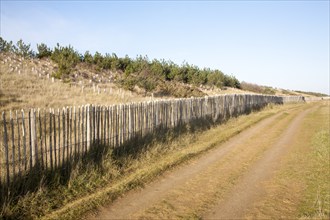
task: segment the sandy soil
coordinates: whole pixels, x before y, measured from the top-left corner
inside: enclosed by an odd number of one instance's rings
[[[258,198],[265,194],[261,184],[271,178],[280,160],[287,152],[290,147],[291,137],[299,128],[301,122],[308,112],[314,108],[303,109],[293,109],[278,113],[273,116],[262,121],[200,157],[176,169],[166,173],[156,180],[143,188],[128,193],[107,207],[101,208],[98,213],[86,218],[91,219],[155,219],[192,218],[215,219],[235,219],[244,217],[245,211],[251,207]]]

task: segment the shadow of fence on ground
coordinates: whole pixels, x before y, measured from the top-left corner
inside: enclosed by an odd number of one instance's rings
[[[230,118],[260,110],[270,103],[283,104],[283,98],[246,95],[231,95],[227,96],[209,98],[177,100],[176,102],[169,101],[150,103],[130,104],[125,106],[100,108],[96,107],[86,107],[79,109],[77,116],[67,109],[61,114],[55,115],[53,110],[42,118],[34,112],[29,113],[29,118],[16,119],[16,123],[10,114],[10,121],[6,122],[4,113],[0,125],[4,127],[4,145],[6,149],[6,157],[0,158],[2,163],[0,169],[0,204],[3,208],[7,204],[16,204],[20,198],[30,193],[37,191],[44,187],[64,186],[68,185],[77,167],[92,167],[103,170],[104,160],[112,160],[120,167],[122,161],[126,158],[135,159],[152,147],[152,143],[161,143],[178,138],[181,134],[193,133],[206,130],[215,125],[226,122]],[[22,161],[15,162],[14,156],[8,155],[8,146],[13,146],[18,143],[18,151],[20,152],[19,144],[26,144],[28,152]],[[22,169],[24,164],[26,169],[17,171],[17,164]],[[6,126],[11,129],[12,133],[7,134]],[[13,137],[17,127],[18,138]],[[32,150],[34,146],[37,151],[33,154]],[[24,121],[28,126],[25,132]],[[40,137],[38,131],[40,127]],[[24,136],[19,136],[21,132]],[[30,152],[31,157],[27,157]]]

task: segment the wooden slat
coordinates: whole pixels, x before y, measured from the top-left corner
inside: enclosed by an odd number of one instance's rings
[[[33,136],[32,131],[32,125],[31,127],[32,119],[32,108],[29,112],[29,119],[28,117],[29,123],[28,122],[29,126],[29,163],[30,161],[29,165],[31,171],[32,170],[33,162],[33,151],[32,134]]]
[[[24,162],[24,171],[28,170],[27,169],[27,157],[26,136],[25,120],[25,117],[24,112],[22,109],[22,132],[23,142],[23,146]]]
[[[22,170],[21,165],[22,165],[21,162],[22,158],[21,160],[21,146],[20,142],[21,144],[20,130],[20,126],[18,113],[16,110],[16,116],[17,132],[18,140],[17,144],[18,143],[17,147],[18,153],[18,169],[19,177],[21,177],[21,168]],[[1,170],[0,172],[0,177],[1,175]],[[0,179],[0,183],[1,185],[1,181]]]
[[[91,116],[91,110],[92,112],[91,106],[87,106],[86,113],[86,122],[85,126],[86,126],[85,132],[86,130],[85,136],[86,134],[86,147],[85,152],[86,154],[88,149],[89,150],[91,139],[91,118],[90,120]]]
[[[77,118],[76,111],[76,107],[74,107],[73,114],[73,119],[74,123],[73,127],[74,133],[74,143],[73,141],[74,148],[74,152],[73,154],[75,158],[77,154]]]
[[[72,153],[73,149],[72,142],[73,144],[72,137],[72,108],[70,108],[72,107],[68,108],[69,118],[68,122],[69,126],[67,127],[69,127],[68,132],[68,138],[69,136],[68,141],[69,139],[68,144],[70,146],[69,149],[69,155],[68,160],[71,161],[72,161]]]
[[[48,167],[48,154],[47,139],[47,116],[45,111],[44,120],[44,143],[45,159],[45,168],[47,171]]]
[[[57,133],[58,139],[57,137],[58,142],[57,146],[58,150],[57,157],[58,157],[57,166],[60,167],[61,165],[61,150],[64,150],[60,148],[62,147],[60,146],[63,146],[63,143],[61,143],[61,113],[60,109],[57,109],[57,131],[58,135]]]
[[[78,141],[77,146],[77,153],[76,155],[78,159],[80,155],[81,141],[81,108],[79,105],[78,109],[78,113],[77,118],[78,118],[77,127],[77,143]]]
[[[53,134],[49,134],[52,135],[53,135],[53,147],[54,163],[54,167],[57,168],[58,166],[58,162],[57,158],[59,155],[57,153],[57,148],[59,148],[59,140],[57,140],[57,135],[56,122],[56,118],[57,118],[55,113],[55,109],[52,109],[53,125],[54,125],[53,130]]]
[[[67,108],[69,107],[65,108],[66,114],[65,112],[66,116],[66,143],[65,141],[66,145],[66,159],[67,163],[69,162],[70,158],[70,147],[71,149],[70,142],[70,117],[69,108]]]
[[[10,183],[10,178],[9,161],[9,157],[8,140],[7,131],[6,116],[4,111],[2,114],[2,115],[4,134],[3,138],[5,155],[6,171],[6,181],[8,187]]]
[[[39,134],[39,138],[40,154],[41,160],[40,162],[42,171],[43,169],[44,171],[44,157],[43,140],[43,134],[42,129],[43,131],[42,125],[42,121],[41,117],[40,110],[38,110],[38,118]]]
[[[91,141],[92,139],[93,145],[96,141],[96,111],[95,106],[92,106],[92,110],[91,114],[92,112],[91,116],[92,114],[91,121],[91,130],[92,136]]]
[[[33,126],[32,128],[34,132],[33,131],[34,135],[34,153],[35,163],[37,167],[40,165],[39,158],[38,141],[37,134],[38,136],[37,129],[37,123],[36,112],[34,109],[33,114]]]
[[[81,153],[83,153],[85,148],[85,130],[86,130],[84,125],[85,123],[85,108],[86,110],[85,106],[82,106],[81,111]]]
[[[98,109],[97,112],[97,138],[98,136],[97,145],[103,144],[102,143],[102,129],[103,131],[102,126],[103,125],[102,120],[103,119],[102,116],[101,112],[102,110],[102,106],[100,106],[96,109]]]
[[[16,172],[15,167],[16,167],[15,154],[15,140],[14,135],[15,137],[14,130],[14,120],[12,116],[12,111],[10,111],[10,117],[11,133],[11,142],[12,146],[11,144],[12,150],[12,168],[13,176],[13,180],[15,180],[15,176]]]
[[[63,142],[62,147],[62,169],[64,169],[65,162],[66,140],[66,134],[65,130],[66,126],[66,119],[65,108],[63,108],[62,113],[62,144]]]
[[[55,169],[54,168],[53,163],[53,148],[52,133],[53,127],[52,123],[53,119],[52,115],[52,111],[50,108],[49,115],[49,150],[50,154],[49,158],[51,170]]]

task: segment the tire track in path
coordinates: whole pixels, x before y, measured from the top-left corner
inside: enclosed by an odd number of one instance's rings
[[[239,183],[227,194],[227,198],[221,201],[210,211],[203,215],[203,219],[243,219],[246,210],[252,206],[254,201],[264,194],[261,184],[271,178],[279,164],[280,158],[285,154],[286,154],[292,143],[292,138],[299,128],[303,119],[312,109],[309,109],[302,112],[297,116],[294,119],[278,139],[278,141],[267,151],[265,153],[261,159],[256,163],[251,168],[243,177]]]

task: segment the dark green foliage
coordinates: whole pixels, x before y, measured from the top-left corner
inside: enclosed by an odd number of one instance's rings
[[[223,88],[224,86],[237,88],[241,87],[240,82],[233,76],[226,75],[219,70],[212,70],[207,68],[201,69],[197,66],[185,62],[180,66],[171,61],[153,59],[151,62],[147,56],[137,56],[134,60],[127,55],[121,59],[114,53],[110,54],[106,53],[105,56],[98,52],[93,55],[88,51],[81,55],[70,46],[63,47],[58,44],[52,51],[46,44],[42,43],[37,45],[38,52],[36,58],[50,57],[58,66],[58,71],[53,75],[57,78],[68,79],[68,77],[74,67],[80,62],[87,64],[98,71],[103,70],[112,70],[124,75],[119,78],[118,82],[126,89],[133,90],[136,85],[148,92],[154,92],[154,90],[161,87],[164,88],[164,82],[173,82],[176,86],[177,83],[193,85],[195,89],[201,86],[205,86]],[[30,50],[30,45],[26,45],[21,39],[17,44],[17,47],[10,42],[9,43],[0,37],[0,52],[14,52],[22,56],[33,56],[33,51]]]
[[[134,86],[136,85],[136,80],[132,78],[128,78],[126,79],[121,82],[121,83],[124,89],[132,91],[134,90]]]
[[[208,71],[209,73],[207,75],[207,84],[211,86],[215,86],[219,88],[222,88],[224,85],[224,80],[225,76],[221,71],[217,70],[216,70],[212,72],[211,73],[209,69]]]
[[[146,78],[144,79],[140,81],[139,80],[139,85],[143,88],[145,89],[146,93],[149,92],[153,91],[156,87],[155,82],[152,80],[148,80],[150,79]]]
[[[224,86],[236,88],[240,88],[239,89],[241,88],[240,82],[232,75],[230,76],[226,76],[224,79]]]
[[[34,53],[32,49],[30,49],[30,44],[25,44],[21,38],[15,45],[14,45],[12,41],[8,42],[1,37],[0,38],[0,52],[11,52],[23,57],[27,58],[28,57],[33,57],[34,55]]]
[[[106,53],[104,57],[101,53],[97,52],[93,55],[95,56],[90,55],[88,51],[87,51],[84,56],[84,57],[83,61],[89,64],[94,64],[98,70],[102,69],[107,70],[111,69],[116,71],[117,70],[121,70],[123,73],[131,63],[131,59],[127,56],[124,58],[118,58],[116,54],[114,53],[110,54]]]
[[[123,70],[124,69],[120,60],[115,53],[112,53],[111,58],[111,69],[115,70],[119,69]]]
[[[109,54],[107,52],[103,59],[102,66],[103,69],[111,69],[112,65],[112,56]]]
[[[99,67],[101,68],[102,66],[103,58],[102,54],[101,54],[98,52],[97,51],[94,55],[93,59],[93,63]]]
[[[246,91],[249,91],[262,94],[273,95],[277,92],[276,91],[274,88],[265,86],[262,86],[250,83],[244,82],[241,83],[241,88]]]
[[[37,44],[37,51],[38,49],[37,57],[41,59],[42,58],[46,58],[51,56],[52,54],[52,50],[49,48],[48,48],[46,44],[42,43],[41,44]]]
[[[72,70],[80,60],[80,56],[77,51],[74,50],[70,45],[65,47],[61,47],[58,43],[51,56],[51,58],[54,62],[58,64],[58,71],[53,75],[57,78],[65,78],[69,75]]]
[[[1,37],[0,38],[0,52],[13,52],[15,47],[12,42],[13,41],[8,42]]]
[[[137,85],[145,90],[145,94],[146,96],[148,92],[152,92],[160,82],[160,80],[157,76],[153,76],[153,74],[147,70],[143,70],[138,78],[138,80]]]
[[[115,67],[118,67],[118,70],[125,71],[125,70],[127,67],[132,61],[128,56],[127,54],[124,58],[119,58],[118,61],[118,66]]]
[[[240,88],[240,82],[233,76],[224,75],[220,70],[213,70],[205,68],[201,70],[198,66],[191,65],[185,62],[180,66],[170,61],[158,60],[156,59],[149,61],[147,56],[143,57],[139,56],[133,60],[126,57],[130,62],[124,67],[125,78],[121,81],[121,85],[125,88],[132,89],[136,85],[145,90],[145,92],[153,92],[157,88],[161,88],[165,89],[162,93],[165,94],[170,94],[172,95],[176,92],[167,90],[163,86],[164,82],[169,81],[193,85],[197,87],[204,85],[221,88],[225,86],[237,88]],[[189,97],[189,91],[186,95]]]
[[[264,87],[263,95],[264,94],[271,95],[275,95],[276,93],[275,89],[274,89],[271,87]]]
[[[25,44],[22,40],[21,38],[16,44],[16,48],[15,46],[14,51],[16,54],[26,58],[27,57],[31,57],[33,56],[33,52],[30,48],[30,44]]]
[[[83,62],[84,62],[90,65],[93,64],[93,56],[88,52],[90,51],[86,51],[83,58]]]
[[[150,64],[150,69],[155,75],[160,76],[165,76],[165,79],[167,74],[166,71],[168,71],[168,72],[171,70],[166,70],[166,66],[161,63],[161,62],[156,59],[154,59]]]

